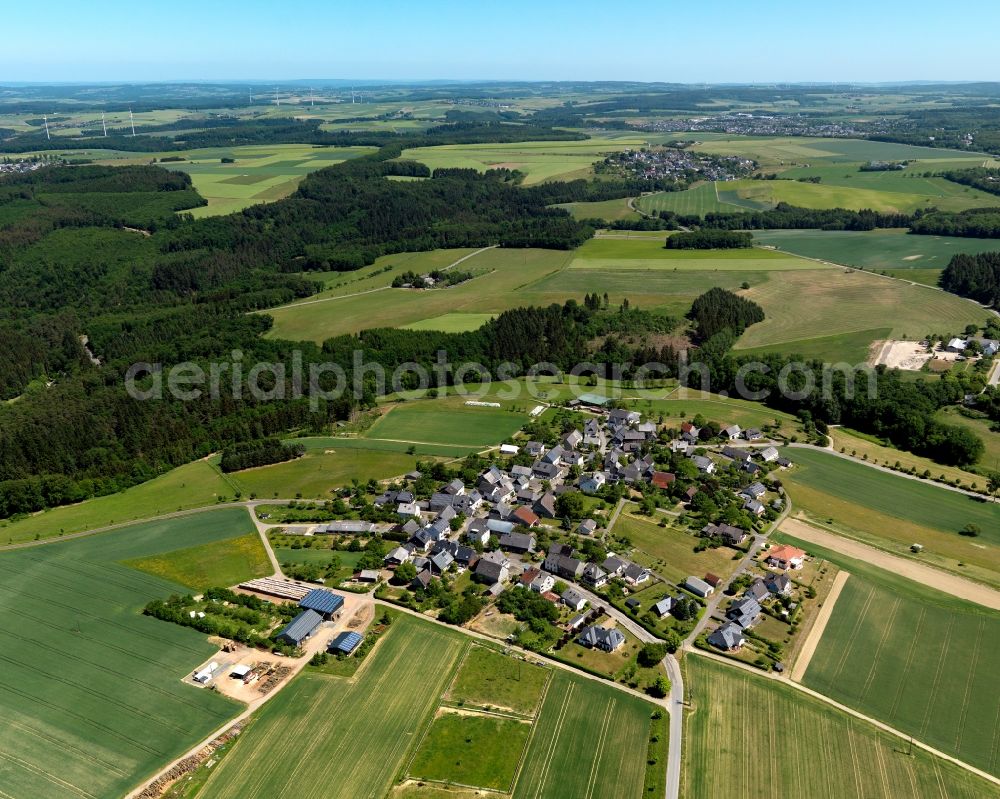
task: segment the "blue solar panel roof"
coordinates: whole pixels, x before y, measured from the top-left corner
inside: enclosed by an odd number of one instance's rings
[[[343,632],[334,638],[329,645],[329,649],[343,652],[349,654],[362,642],[363,638],[358,632]]]
[[[320,589],[314,589],[307,594],[299,603],[301,608],[313,610],[321,614],[328,615],[333,613],[343,606],[344,601],[342,596]]]

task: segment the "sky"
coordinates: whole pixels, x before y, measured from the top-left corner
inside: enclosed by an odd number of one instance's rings
[[[86,3],[49,0],[39,8],[23,0],[7,1],[0,17],[0,82],[331,79],[374,80],[624,80],[682,82],[770,82],[954,80],[1000,80],[1000,55],[994,39],[1000,26],[1000,4],[992,0],[951,0],[944,4],[927,0],[839,0],[833,3],[816,0],[658,0],[621,4],[604,0],[509,0],[485,3],[478,0],[382,0],[368,3],[327,0],[169,0],[96,0]]]

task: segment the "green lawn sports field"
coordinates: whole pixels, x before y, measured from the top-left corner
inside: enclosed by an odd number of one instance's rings
[[[690,799],[713,799],[726,796],[826,799],[833,797],[864,797],[868,799],[938,799],[983,799],[1000,796],[997,787],[947,762],[915,748],[911,756],[906,753],[908,743],[777,682],[695,654],[685,658],[685,689],[690,692],[692,707],[685,721],[683,791]]]
[[[302,799],[350,799],[385,795],[410,750],[422,732],[438,698],[452,676],[464,644],[458,634],[400,616],[351,681],[310,672],[301,676],[267,704],[210,776],[198,796],[213,799],[292,796]]]
[[[1000,614],[962,603],[913,583],[902,587],[903,580],[888,583],[853,574],[846,582],[803,680],[805,685],[861,711],[988,772],[1000,774],[1000,725],[997,718],[995,675],[1000,651]]]
[[[0,767],[3,795],[17,799],[100,797],[110,799],[122,796],[139,780],[173,759],[238,713],[239,705],[211,692],[183,684],[181,680],[217,651],[203,636],[189,629],[141,616],[141,608],[150,600],[188,589],[120,564],[124,560],[160,555],[202,543],[225,540],[245,532],[252,525],[245,509],[226,509],[170,521],[139,524],[119,531],[35,548],[0,553],[0,661]]]

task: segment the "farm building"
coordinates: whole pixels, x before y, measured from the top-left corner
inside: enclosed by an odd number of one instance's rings
[[[305,610],[312,610],[328,620],[337,615],[344,603],[343,597],[323,589],[313,589],[299,602],[299,607]]]
[[[202,669],[195,673],[193,677],[194,681],[200,684],[207,684],[212,678],[219,667],[219,665],[216,661],[212,661]]]
[[[704,598],[712,594],[714,590],[713,587],[703,580],[693,576],[689,576],[682,585],[682,587],[700,597]]]
[[[312,635],[323,620],[321,615],[312,610],[303,610],[278,634],[277,638],[291,645],[297,646]]]
[[[245,664],[237,664],[230,672],[230,677],[234,679],[244,679],[251,673],[252,669],[251,667]]]
[[[344,534],[349,533],[368,534],[376,532],[376,525],[372,523],[358,520],[340,520],[317,526],[313,531],[314,534]]]
[[[335,654],[341,654],[350,655],[361,643],[363,638],[359,633],[351,631],[346,631],[337,635],[328,645],[328,652]]]

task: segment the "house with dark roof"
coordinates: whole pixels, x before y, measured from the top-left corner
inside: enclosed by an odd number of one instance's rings
[[[561,602],[574,612],[578,612],[584,609],[587,604],[587,599],[578,591],[571,587],[566,589],[560,597]]]
[[[702,528],[701,534],[706,537],[722,539],[726,544],[734,547],[742,544],[746,540],[748,533],[741,528],[724,523],[717,525],[711,523]]]
[[[673,597],[666,596],[653,605],[652,610],[659,618],[662,618],[670,613],[673,608],[675,601]]]
[[[545,494],[535,503],[534,510],[539,516],[549,518],[556,518],[557,513],[555,505],[556,501],[555,494],[550,491]]]
[[[576,641],[587,648],[597,648],[607,652],[614,652],[624,644],[626,639],[623,634],[616,629],[596,626],[585,627]]]
[[[778,596],[787,596],[791,594],[793,585],[791,580],[786,573],[771,573],[765,578],[764,583],[769,592]]]
[[[608,579],[607,574],[601,567],[593,563],[587,563],[584,567],[581,577],[585,583],[595,588],[599,588],[606,584]]]
[[[489,540],[490,536],[490,532],[485,519],[473,519],[469,524],[465,535],[466,539],[472,543],[478,543],[484,546]]]
[[[285,643],[294,646],[298,646],[312,635],[323,621],[323,617],[315,611],[310,609],[306,609],[301,612],[278,633],[277,638]]]
[[[638,564],[633,563],[629,563],[622,574],[623,578],[629,585],[636,586],[642,584],[650,579],[650,575],[649,571]]]
[[[744,591],[744,596],[750,597],[754,599],[759,603],[770,597],[770,592],[764,580],[758,578]]]
[[[746,499],[742,509],[758,517],[764,515],[766,508],[760,501],[753,499]]]
[[[581,535],[590,536],[594,534],[598,528],[597,522],[592,519],[586,519],[581,522],[577,528],[577,533]]]
[[[723,651],[734,651],[740,649],[744,643],[744,639],[741,628],[736,624],[732,622],[728,622],[721,626],[708,636],[707,641],[712,645]]]
[[[501,549],[522,554],[534,551],[536,544],[536,540],[533,535],[514,532],[502,534],[499,541]]]
[[[744,595],[744,596],[731,602],[729,607],[726,612],[726,618],[734,622],[744,629],[748,628],[754,625],[759,618],[762,611],[761,607],[758,601],[751,596]]]
[[[714,473],[716,469],[716,463],[707,457],[698,455],[692,455],[690,459],[693,462],[700,472],[708,474]]]
[[[505,583],[509,578],[510,561],[503,552],[498,550],[484,555],[477,561],[474,573],[477,579],[490,584]]]
[[[314,611],[328,620],[336,616],[343,606],[344,598],[325,589],[313,589],[300,600],[299,604],[300,608]]]

